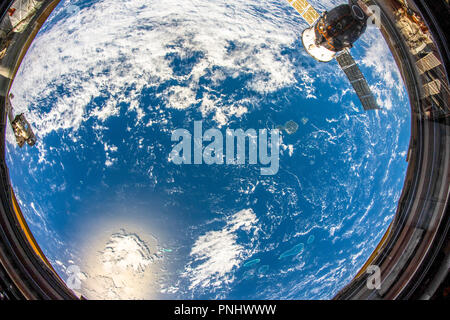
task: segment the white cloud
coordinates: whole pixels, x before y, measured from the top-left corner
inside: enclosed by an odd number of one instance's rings
[[[48,134],[59,130],[70,131],[75,142],[84,123],[93,119],[93,126],[105,125],[107,120],[125,111],[136,116],[136,124],[153,122],[146,118],[147,109],[154,107],[142,104],[142,95],[146,88],[156,93],[153,98],[163,100],[165,107],[184,110],[197,106],[203,117],[211,117],[221,127],[231,119],[242,117],[268,93],[295,85],[309,97],[314,97],[314,80],[306,72],[299,70],[289,56],[282,54],[284,48],[292,48],[298,44],[300,35],[297,30],[304,22],[288,8],[288,3],[275,1],[265,3],[268,10],[255,12],[255,8],[262,5],[258,2],[194,0],[181,2],[173,0],[164,1],[128,0],[119,2],[114,0],[99,0],[89,7],[84,7],[77,13],[58,21],[52,17],[50,26],[35,39],[23,62],[12,87],[16,112],[25,112],[39,140],[43,141]],[[236,93],[222,93],[220,89],[208,88],[206,84],[222,89],[224,80],[245,78],[245,88],[238,88]],[[174,67],[175,59],[194,59],[192,63],[181,63],[187,69],[182,72]],[[45,162],[48,151],[43,143],[37,145],[41,162]],[[246,95],[242,99],[238,93],[242,89],[253,91],[256,98]],[[62,3],[55,13],[64,10],[69,3]],[[169,110],[164,110],[159,121],[168,117]],[[8,142],[14,144],[14,136],[9,131]],[[96,137],[102,141],[103,132],[96,130]],[[106,159],[105,164],[109,166],[114,163],[114,159]]]
[[[118,158],[111,155],[113,153],[117,153],[118,149],[118,147],[114,145],[109,145],[108,143],[104,142],[104,147],[106,159],[105,162],[106,167],[110,167],[119,160],[118,159]]]
[[[201,236],[195,241],[190,254],[192,260],[186,267],[183,276],[190,280],[189,289],[202,288],[208,288],[212,290],[216,287],[222,287],[234,281],[233,272],[249,254],[253,250],[249,246],[249,242],[240,242],[238,238],[238,231],[244,231],[250,234],[254,242],[259,229],[257,223],[257,218],[252,209],[244,209],[231,216],[227,222],[225,227],[220,230],[216,230],[210,231]]]
[[[135,273],[142,273],[153,260],[149,249],[143,241],[135,234],[128,234],[125,232],[112,234],[103,252],[101,252],[101,260],[105,269],[109,272],[121,272],[128,269]]]
[[[18,112],[26,111],[41,138],[56,130],[78,130],[83,122],[93,117],[103,122],[113,116],[119,115],[121,103],[135,113],[138,120],[144,119],[146,106],[141,105],[140,96],[144,88],[158,86],[166,81],[174,81],[180,85],[169,86],[164,95],[169,107],[180,109],[188,108],[197,102],[196,94],[200,85],[200,78],[207,77],[219,83],[227,77],[236,77],[247,74],[252,76],[247,86],[262,95],[296,83],[292,62],[285,56],[281,55],[282,48],[291,46],[299,38],[291,26],[292,16],[280,11],[279,3],[267,3],[271,9],[261,14],[255,14],[253,7],[258,2],[192,0],[182,2],[170,0],[164,2],[139,0],[127,1],[102,0],[61,21],[57,21],[50,29],[38,36],[32,45],[20,69],[11,91],[16,94],[15,107]],[[235,99],[231,106],[240,112],[225,112],[230,103],[219,103],[222,97],[210,95],[215,110],[209,107],[210,112],[216,113],[216,121],[223,121],[236,114],[241,116],[244,111],[241,101]],[[176,72],[168,55],[173,55],[181,59],[189,57],[194,52],[201,52],[201,56],[188,72],[181,74]],[[49,111],[43,112],[39,106],[43,103],[52,105]],[[103,103],[97,104],[96,99],[104,99]]]
[[[92,254],[84,261],[81,269],[85,278],[82,279],[80,293],[90,299],[147,299],[153,295],[156,282],[154,272],[158,267],[156,262],[158,258],[155,246],[145,241],[137,234],[121,230],[121,231],[110,235],[99,251],[88,253]],[[95,249],[98,243],[94,243]]]

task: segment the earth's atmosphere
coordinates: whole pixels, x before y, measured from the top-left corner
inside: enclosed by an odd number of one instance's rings
[[[73,1],[63,0],[49,18],[25,57],[11,90],[16,113],[25,112],[38,138],[37,147],[20,149],[15,143],[11,127],[7,132],[7,159],[12,183],[22,209],[39,244],[63,279],[75,276],[80,282],[79,292],[88,298],[329,299],[353,278],[377,245],[393,218],[402,189],[407,164],[405,160],[410,136],[410,119],[408,98],[395,62],[379,31],[371,26],[351,51],[375,94],[381,110],[364,112],[349,83],[335,61],[320,64],[306,54],[301,43],[301,31],[308,26],[286,1],[196,0],[183,1],[131,0],[103,0]],[[176,165],[170,161],[171,134],[174,129],[185,128],[192,132],[194,120],[203,120],[203,128],[273,129],[293,120],[300,126],[292,135],[283,130],[279,172],[272,176],[260,175],[260,165]],[[321,12],[343,1],[309,1]]]

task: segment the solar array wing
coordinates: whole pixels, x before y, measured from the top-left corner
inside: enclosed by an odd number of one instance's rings
[[[348,78],[359,98],[364,109],[366,110],[380,109],[371,90],[365,78],[347,48],[336,55],[336,59],[339,65]],[[311,6],[307,0],[287,0],[305,20],[310,26],[314,25],[320,17],[319,13]]]
[[[342,50],[336,57],[337,62],[348,78],[359,98],[365,111],[366,110],[380,109],[371,90],[364,76],[353,58],[348,50]]]
[[[11,5],[10,10],[13,10],[9,17],[12,27],[13,25],[14,32],[21,32],[27,27],[27,23],[24,21],[29,21],[34,13],[41,4],[41,0],[17,0]]]
[[[319,13],[305,0],[287,0],[297,11],[307,23],[311,26],[317,21],[320,17]]]

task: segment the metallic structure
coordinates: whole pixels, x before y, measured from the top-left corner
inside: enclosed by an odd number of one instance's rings
[[[32,130],[30,125],[26,119],[23,113],[18,115],[17,115],[11,123],[18,145],[22,148],[25,143],[25,142],[30,146],[34,146],[36,142],[36,138]]]
[[[365,110],[371,110],[379,108],[376,101],[374,96],[367,82],[355,61],[347,49],[345,49],[337,54],[336,57],[337,62],[348,78],[355,91]]]
[[[392,52],[400,71],[410,99],[411,113],[411,140],[407,156],[408,168],[404,186],[395,217],[385,235],[371,256],[352,281],[336,295],[335,299],[446,299],[450,293],[449,273],[450,261],[450,217],[449,198],[450,176],[450,116],[449,88],[450,52],[448,35],[443,31],[450,30],[450,8],[447,0],[359,0],[357,4],[378,5],[381,13],[380,19],[381,32]],[[19,66],[34,37],[59,0],[35,0],[34,14],[22,14],[26,19],[20,29],[3,30],[0,34],[0,43],[4,47],[0,60],[0,126],[2,130],[0,149],[0,299],[77,299],[58,276],[38,246],[27,226],[10,184],[8,169],[5,162],[5,131],[7,126],[9,89]],[[333,53],[339,64],[351,80],[361,100],[368,92],[361,74],[346,50],[346,44],[353,43],[353,37],[340,33],[338,39],[344,48]],[[325,44],[311,31],[322,22],[335,21],[331,14],[321,17],[305,0],[289,0],[291,4],[313,28],[304,32],[304,42],[311,41],[308,36],[316,38],[310,45],[319,46],[330,51],[331,46]],[[367,286],[370,266],[377,266],[381,272],[380,287],[374,289]],[[0,26],[4,26],[4,19],[10,19],[12,1],[3,1],[0,5]],[[370,97],[363,105],[373,107]],[[331,44],[339,49],[339,42],[334,40]],[[14,5],[28,0],[15,0]],[[311,53],[314,48],[307,48]]]
[[[450,210],[449,206],[450,168],[450,102],[448,72],[450,55],[448,34],[443,30],[450,30],[449,16],[450,8],[448,2],[442,1],[412,0],[366,0],[367,5],[379,5],[381,31],[398,65],[409,96],[411,108],[411,141],[406,159],[408,166],[403,190],[393,222],[370,258],[350,284],[339,292],[335,299],[448,299],[450,292],[449,274],[450,262]],[[381,272],[381,287],[376,290],[367,287],[370,266],[377,266]]]
[[[59,1],[39,1],[17,0],[15,1],[3,1],[0,7],[0,29],[4,38],[0,38],[0,43],[8,43],[0,59],[0,126],[2,134],[0,149],[0,300],[7,299],[77,299],[76,295],[66,287],[64,282],[55,271],[40,248],[29,229],[21,211],[10,183],[8,169],[5,162],[5,132],[9,118],[19,143],[34,144],[34,137],[28,123],[22,114],[13,118],[9,92],[13,79],[22,60],[32,41],[42,25]]]
[[[349,51],[349,50],[364,32],[367,26],[367,20],[371,13],[365,4],[360,1],[350,0],[348,4],[344,4],[320,15],[317,12],[306,0],[287,0],[298,12],[311,27],[303,31],[302,36],[303,45],[308,54],[320,62],[328,62],[335,58],[349,80],[362,104],[364,110],[380,109],[379,108],[367,82]]]
[[[23,113],[18,115],[14,117],[13,114],[13,108],[9,97],[8,96],[6,103],[7,114],[18,144],[21,149],[26,142],[30,146],[34,146],[36,142],[36,138],[30,125],[26,119]]]

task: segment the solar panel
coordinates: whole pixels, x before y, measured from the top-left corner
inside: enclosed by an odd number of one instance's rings
[[[32,15],[37,9],[41,4],[41,2],[37,0],[17,0],[10,6],[11,14],[9,15],[9,19],[16,33],[17,32],[21,32],[27,27],[27,23],[24,22],[31,19]]]
[[[442,84],[441,84],[440,80],[436,79],[432,81],[423,85],[423,97],[426,98],[431,96],[436,95],[440,93]]]
[[[320,16],[318,12],[305,0],[287,0],[297,11],[307,23],[311,26],[318,20]]]
[[[426,72],[435,68],[440,65],[441,65],[441,63],[437,57],[431,52],[421,59],[416,62],[417,67],[419,71],[420,76],[421,75]]]
[[[364,76],[353,58],[350,54],[348,50],[344,50],[336,56],[337,62],[348,78],[360,100],[365,111],[369,110],[379,109],[374,96]]]

